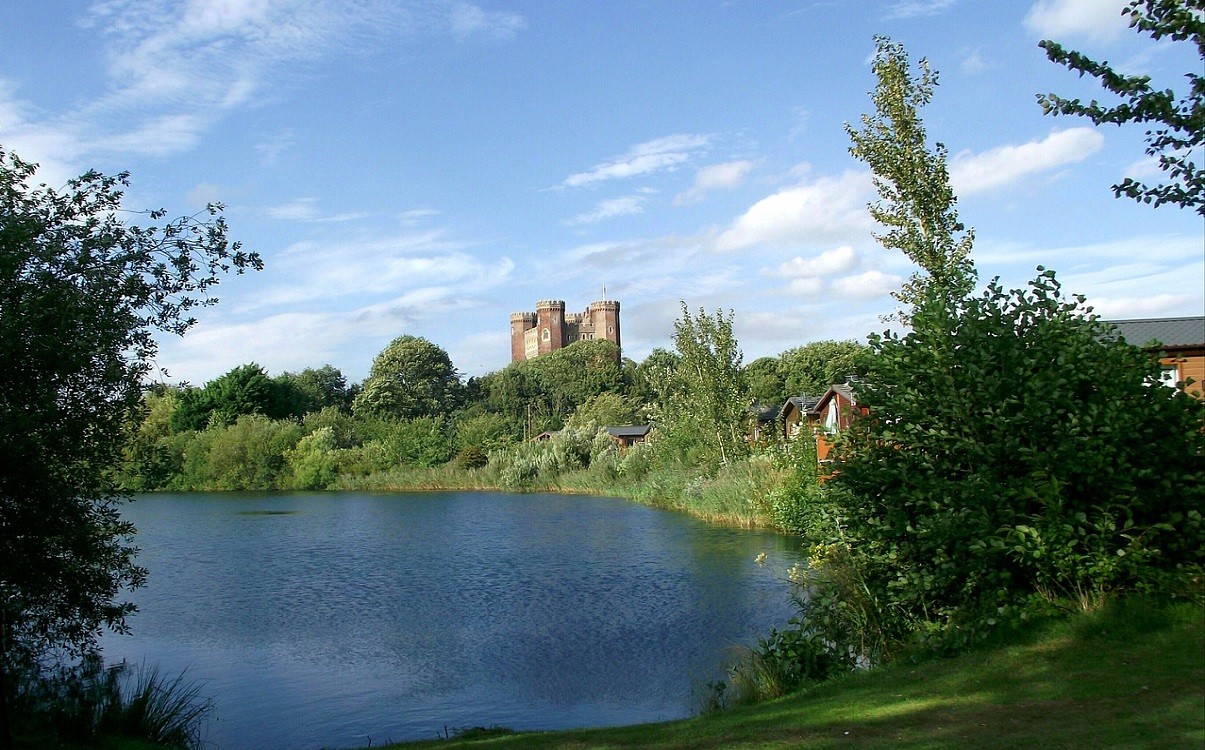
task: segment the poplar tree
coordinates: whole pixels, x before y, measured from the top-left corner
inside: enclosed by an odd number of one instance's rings
[[[693,317],[684,301],[681,306],[681,318],[674,322],[673,342],[678,356],[668,385],[662,423],[671,444],[686,445],[693,443],[703,448],[702,460],[726,465],[746,453],[745,428],[751,399],[742,362],[743,356],[732,330],[733,314],[730,310],[726,317],[721,309],[711,316],[702,309]]]
[[[874,236],[887,249],[901,251],[925,273],[915,273],[894,296],[906,305],[915,306],[931,291],[936,298],[963,298],[973,289],[977,275],[969,255],[975,234],[960,222],[955,208],[956,198],[949,181],[946,148],[940,141],[930,149],[919,110],[930,102],[939,77],[922,58],[917,76],[913,76],[905,48],[885,37],[876,37],[876,53],[871,66],[878,82],[871,94],[875,111],[861,116],[861,129],[845,124],[853,144],[849,153],[870,166],[880,199],[869,206],[872,217],[888,230]]]

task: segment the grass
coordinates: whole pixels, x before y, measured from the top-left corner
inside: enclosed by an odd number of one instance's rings
[[[710,477],[697,468],[655,467],[635,479],[601,473],[592,467],[559,475],[549,480],[537,479],[521,491],[620,497],[651,506],[685,513],[704,520],[740,528],[769,528],[772,524],[766,506],[762,501],[781,479],[781,472],[768,458],[752,457],[723,468]],[[448,490],[515,492],[515,488],[503,487],[497,475],[486,468],[464,469],[450,463],[432,468],[402,467],[364,477],[345,476],[337,484],[336,489],[368,491],[425,491]]]
[[[449,748],[611,750],[622,748],[738,749],[919,748],[945,749],[980,748],[1205,748],[1205,608],[1199,605],[1152,606],[1139,601],[1076,615],[1018,638],[1010,644],[981,648],[957,657],[897,664],[820,684],[772,702],[735,708],[685,721],[615,728],[429,741],[390,746],[397,748]]]

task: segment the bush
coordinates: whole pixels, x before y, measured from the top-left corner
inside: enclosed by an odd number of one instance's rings
[[[183,433],[183,462],[181,472],[173,482],[175,488],[193,490],[229,490],[272,489],[291,486],[290,467],[285,458],[285,453],[296,445],[303,436],[302,426],[293,420],[272,420],[261,415],[244,415],[228,426],[212,426],[201,432]]]
[[[835,518],[828,541],[853,568],[877,608],[888,639],[931,638],[950,646],[981,636],[1003,621],[1021,619],[1036,607],[1093,600],[1109,593],[1158,588],[1170,576],[1201,569],[1205,538],[1198,500],[1205,495],[1203,404],[1179,390],[1161,386],[1155,357],[1119,341],[1083,305],[1083,298],[1064,299],[1053,273],[1041,270],[1026,290],[1003,291],[994,281],[981,296],[954,303],[929,298],[916,307],[909,335],[872,337],[873,365],[858,389],[859,403],[871,410],[837,444]]]

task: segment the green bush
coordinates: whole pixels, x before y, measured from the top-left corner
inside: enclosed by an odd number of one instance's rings
[[[244,415],[228,426],[212,426],[203,431],[182,434],[183,460],[181,472],[173,482],[174,488],[193,490],[230,490],[271,489],[291,486],[290,468],[284,454],[299,442],[303,435],[302,426],[293,420],[272,420],[261,415]]]
[[[1005,291],[994,281],[982,295],[955,303],[929,298],[915,308],[911,334],[872,336],[873,365],[858,388],[859,404],[870,409],[837,444],[835,518],[827,543],[843,548],[875,607],[888,640],[931,638],[954,646],[1046,605],[1089,602],[1111,593],[1149,590],[1202,565],[1205,536],[1199,505],[1205,494],[1203,404],[1179,390],[1160,386],[1158,359],[1115,339],[1107,326],[1083,310],[1083,298],[1064,299],[1052,272],[1042,271],[1026,290]]]
[[[293,448],[286,452],[285,458],[291,470],[294,488],[312,490],[329,489],[340,476],[340,451],[333,427],[321,427],[300,440]]]

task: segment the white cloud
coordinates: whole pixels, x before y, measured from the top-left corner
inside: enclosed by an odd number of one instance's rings
[[[693,153],[707,146],[711,138],[706,135],[678,134],[650,141],[637,145],[623,155],[597,165],[586,171],[570,175],[561,185],[565,187],[576,187],[606,180],[626,178],[666,169],[671,169],[689,160]]]
[[[262,163],[268,165],[276,163],[280,156],[292,148],[296,143],[296,137],[291,129],[285,128],[274,136],[258,143],[253,147],[259,155]]]
[[[864,273],[834,280],[831,285],[832,290],[841,297],[853,299],[867,299],[884,296],[899,289],[903,281],[901,277],[884,273],[878,270],[871,270]]]
[[[814,258],[806,259],[798,256],[791,260],[783,263],[778,270],[778,275],[791,279],[802,279],[825,276],[847,272],[857,265],[858,259],[853,247],[848,245],[844,245],[835,249],[823,252]]]
[[[989,66],[983,59],[978,49],[967,52],[960,64],[960,70],[965,75],[973,76],[982,73],[987,70]]]
[[[1080,35],[1095,39],[1113,39],[1128,27],[1128,16],[1122,17],[1122,11],[1128,4],[1127,0],[1039,0],[1030,9],[1023,22],[1027,29],[1040,37],[1058,39],[1070,36]]]
[[[631,195],[599,202],[593,210],[576,216],[565,223],[569,225],[578,225],[598,222],[602,220],[619,216],[643,213],[643,206],[647,199],[644,195]]]
[[[733,189],[743,184],[745,178],[754,166],[753,162],[746,160],[738,160],[729,162],[711,165],[702,168],[696,173],[695,182],[691,189],[680,194],[674,199],[674,205],[681,205],[701,201],[707,191],[718,189]]]
[[[888,20],[910,18],[937,15],[947,10],[956,4],[958,0],[897,0],[887,8],[884,18]]]
[[[487,13],[466,4],[454,5],[447,0],[427,0],[405,4],[384,0],[208,0],[105,0],[92,3],[80,24],[102,42],[105,86],[97,96],[79,100],[72,109],[51,118],[16,100],[11,89],[0,80],[0,114],[6,146],[43,165],[46,180],[53,183],[76,174],[98,153],[166,156],[189,151],[230,111],[258,103],[275,94],[277,74],[287,69],[293,79],[310,63],[332,52],[357,52],[387,36],[444,32],[451,23],[463,33],[505,37],[523,26],[521,17],[507,13]],[[288,130],[254,147],[265,162],[271,162],[294,143]]]
[[[1094,128],[1080,127],[1054,132],[1043,140],[1014,146],[1003,146],[978,154],[964,152],[957,155],[950,161],[950,178],[956,193],[966,195],[1002,186],[1042,172],[1046,172],[1065,165],[1082,161],[1101,149],[1105,138]]]
[[[1199,300],[1193,299],[1191,295],[1181,294],[1160,293],[1160,294],[1110,298],[1106,297],[1088,298],[1088,304],[1092,306],[1094,313],[1105,319],[1118,320],[1147,317],[1175,316],[1182,313],[1186,309],[1191,309],[1191,305]]]
[[[347,213],[327,215],[321,213],[317,207],[315,198],[303,197],[286,204],[267,208],[265,212],[270,218],[279,220],[312,223],[339,223],[364,218],[368,214],[360,213]]]
[[[839,177],[823,177],[804,184],[782,190],[757,202],[715,239],[714,248],[722,251],[737,250],[759,245],[790,246],[838,241],[867,236],[872,228],[866,202],[871,194],[871,183],[868,172],[847,172]]]
[[[258,280],[259,291],[248,299],[243,311],[303,305],[308,309],[337,305],[353,298],[367,299],[404,295],[416,289],[444,286],[457,290],[487,288],[506,283],[515,265],[507,258],[488,260],[466,252],[466,244],[447,239],[442,230],[434,229],[425,232],[401,233],[346,239],[334,242],[310,240],[293,244],[274,257]]]
[[[518,32],[526,28],[526,22],[520,14],[509,12],[488,12],[475,5],[460,3],[452,11],[450,23],[453,35],[461,41],[476,36],[499,40],[511,39]]]
[[[803,278],[792,278],[788,286],[788,290],[793,294],[812,297],[820,295],[825,288],[825,283],[823,279],[814,277],[805,277]]]

